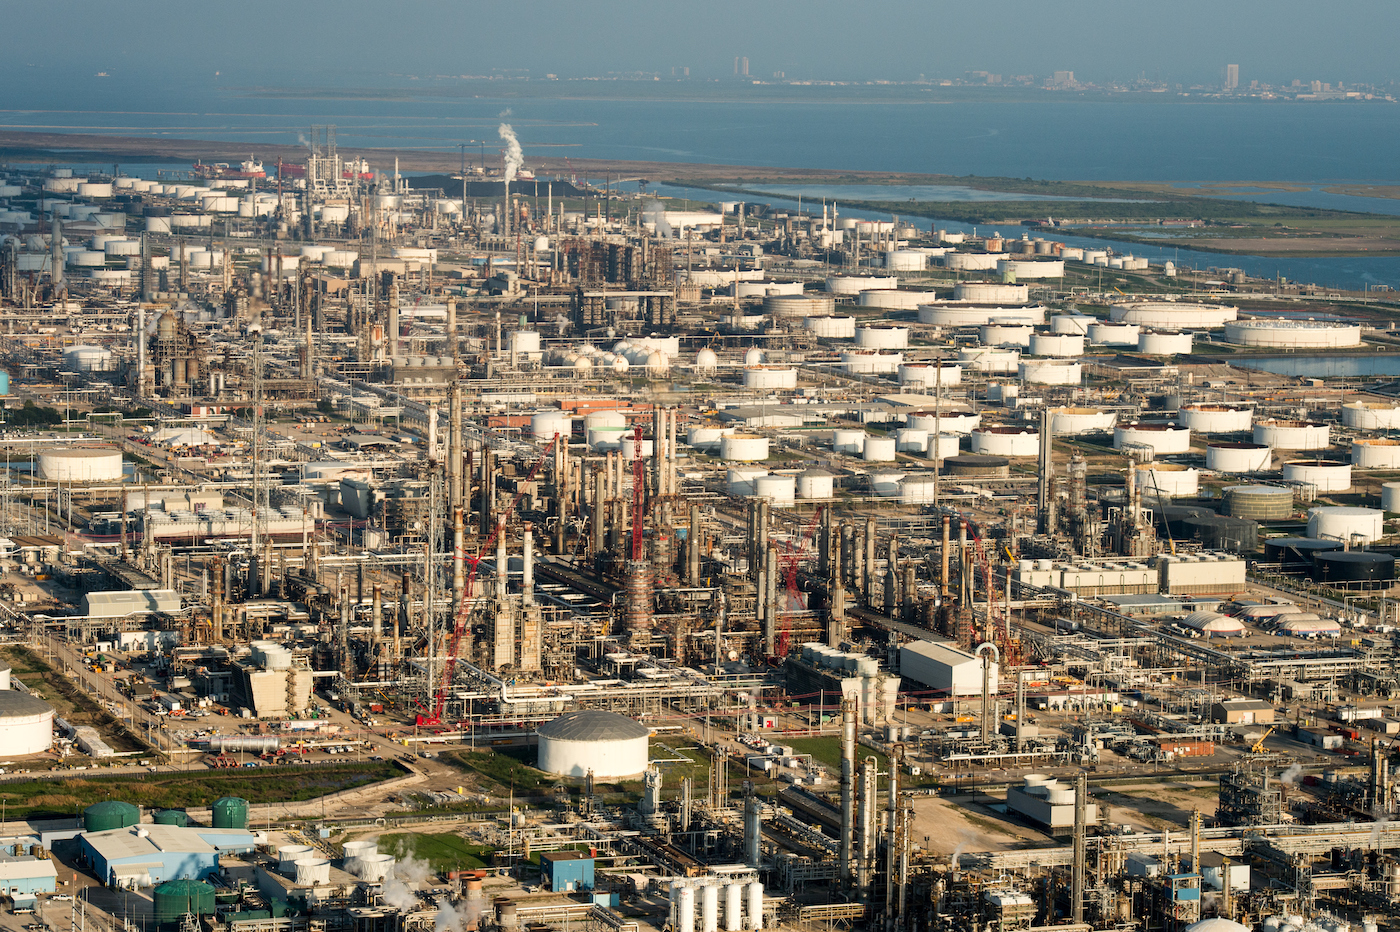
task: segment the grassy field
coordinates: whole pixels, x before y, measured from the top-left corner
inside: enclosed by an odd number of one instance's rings
[[[378,843],[380,853],[390,854],[401,860],[411,857],[429,863],[434,870],[441,871],[490,867],[494,850],[488,846],[471,844],[456,834],[427,834],[407,833],[380,836]]]
[[[302,801],[398,776],[403,771],[391,761],[309,767],[262,768],[225,772],[193,771],[186,773],[152,773],[141,776],[122,776],[81,779],[29,781],[0,784],[0,794],[6,818],[57,817],[71,816],[88,805],[108,799],[124,801],[147,808],[199,808],[208,806],[223,795],[246,798],[253,804]]]
[[[826,737],[790,739],[780,743],[792,746],[798,753],[809,754],[816,760],[826,765],[839,775],[841,764],[841,739],[837,736],[824,736]],[[887,772],[889,765],[888,758],[883,754],[864,746],[858,745],[856,750],[857,754],[857,766],[865,757],[873,755],[876,759],[878,772]]]
[[[18,679],[37,696],[53,706],[56,714],[75,726],[89,725],[98,729],[113,749],[118,752],[146,751],[149,745],[128,731],[126,727],[90,698],[70,679],[47,663],[41,656],[26,648],[8,647],[0,650],[0,658],[11,665],[13,678]]]
[[[536,752],[531,748],[508,748],[503,749],[477,751],[461,750],[445,751],[440,754],[442,761],[456,768],[475,774],[503,794],[513,789],[518,794],[527,795],[550,790],[560,779],[533,767]]]

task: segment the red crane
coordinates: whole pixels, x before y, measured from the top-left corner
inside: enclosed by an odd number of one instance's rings
[[[444,712],[447,692],[453,680],[462,638],[474,605],[472,594],[482,556],[492,548],[505,522],[497,522],[474,556],[465,558],[469,564],[463,597],[457,611],[443,676],[434,695],[434,706],[431,715],[416,715],[416,724],[421,727],[435,727],[441,725]],[[548,455],[552,452],[559,439],[557,434],[529,471],[524,481],[520,483],[506,514],[513,513],[525,493],[526,489],[535,478]],[[462,559],[462,554],[454,554],[454,559]],[[497,572],[503,572],[505,568],[497,568]]]
[[[798,564],[802,554],[813,537],[824,510],[819,506],[796,542],[789,540],[786,544],[783,556],[786,593],[781,628],[775,646],[775,652],[778,658],[785,657],[790,649],[791,631],[791,614],[807,607],[798,588]]]
[[[634,482],[632,508],[631,555],[632,560],[637,561],[644,559],[644,544],[643,515],[645,486],[644,469],[642,456],[643,444],[642,427],[638,423],[634,428],[634,442],[633,475]]]

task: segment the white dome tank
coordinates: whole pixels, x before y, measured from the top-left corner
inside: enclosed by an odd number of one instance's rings
[[[1328,538],[1349,542],[1356,540],[1369,543],[1380,539],[1384,534],[1384,512],[1374,509],[1355,507],[1328,507],[1310,508],[1308,520],[1308,536],[1312,538]]]
[[[850,455],[860,455],[863,451],[867,436],[863,430],[851,429],[835,429],[833,433],[832,443],[834,452]]]
[[[834,476],[822,470],[810,469],[797,476],[796,493],[798,498],[805,500],[828,500],[834,497]]]
[[[658,350],[653,350],[648,355],[646,361],[646,367],[649,375],[656,377],[664,376],[669,372],[670,364],[669,358],[665,354]]]
[[[751,347],[746,352],[744,366],[757,366],[763,364],[765,357],[763,351],[757,347]]]
[[[898,451],[913,454],[924,455],[928,452],[930,435],[927,430],[906,427],[896,430],[896,442]]]
[[[696,358],[696,367],[701,373],[708,374],[712,374],[718,369],[718,356],[713,350],[707,347],[700,350]]]
[[[531,434],[537,440],[550,441],[557,433],[566,444],[572,432],[572,417],[559,409],[535,413],[531,418]]]
[[[627,426],[626,416],[619,410],[597,410],[584,415],[583,424],[585,430],[604,427],[623,428]]]
[[[538,744],[538,768],[548,773],[574,777],[584,777],[591,771],[596,779],[610,781],[639,775],[647,769],[650,731],[645,725],[616,713],[597,710],[583,710],[570,712],[537,728]]]

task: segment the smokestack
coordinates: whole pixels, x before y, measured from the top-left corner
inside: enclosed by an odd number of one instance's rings
[[[498,521],[496,533],[496,593],[498,601],[505,601],[508,591],[508,567],[505,534],[505,519],[503,515]]]
[[[148,233],[143,232],[141,239],[141,276],[142,300],[148,303],[153,300],[154,288]]]
[[[448,403],[448,437],[445,470],[449,507],[458,508],[463,504],[462,429],[462,412],[460,392],[460,383],[454,378],[449,386]]]
[[[62,220],[55,215],[52,222],[50,249],[50,280],[56,297],[64,290],[65,284],[64,255],[62,244]]]
[[[382,585],[376,582],[372,587],[371,618],[372,639],[377,649],[383,638],[382,617]]]
[[[522,591],[522,604],[529,607],[534,604],[533,597],[534,571],[533,534],[532,524],[526,523],[523,530]]]
[[[846,696],[841,702],[842,741],[840,814],[841,824],[839,859],[839,875],[842,883],[848,885],[852,878],[852,857],[854,825],[856,746],[857,732],[855,699]]]
[[[136,390],[138,397],[144,397],[145,391],[146,361],[146,336],[145,327],[146,313],[144,307],[139,307],[137,313],[137,332],[133,335],[136,342],[137,371]]]
[[[865,567],[864,594],[868,607],[873,607],[875,596],[875,576],[877,533],[877,523],[875,517],[867,517],[865,536]]]
[[[1038,495],[1038,531],[1042,534],[1051,534],[1055,533],[1054,508],[1051,491],[1053,474],[1053,453],[1052,415],[1048,406],[1042,413],[1040,432],[1039,471],[1037,491]]]
[[[689,526],[687,536],[687,572],[688,582],[693,586],[698,586],[700,582],[701,567],[700,516],[700,506],[696,503],[691,503],[689,510]]]
[[[312,379],[314,370],[314,341],[313,316],[308,311],[305,322],[305,354],[302,373],[302,379],[307,380]]]
[[[465,597],[464,552],[464,531],[463,510],[461,506],[453,507],[453,590],[453,614],[454,620],[460,611]]]
[[[1071,900],[1071,922],[1083,923],[1083,905],[1085,886],[1085,868],[1087,821],[1087,775],[1082,772],[1076,776],[1073,836],[1073,854]]]

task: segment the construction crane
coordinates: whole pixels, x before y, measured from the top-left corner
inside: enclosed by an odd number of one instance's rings
[[[436,727],[441,725],[447,694],[453,680],[463,635],[475,604],[473,596],[478,570],[483,554],[489,552],[505,525],[503,520],[494,525],[491,532],[480,546],[475,556],[465,558],[469,566],[462,599],[457,611],[443,675],[435,692],[433,709],[430,715],[416,715],[416,724],[420,727]],[[530,485],[559,440],[557,434],[531,468],[524,481],[520,485],[505,514],[513,513]],[[454,554],[454,559],[463,559],[462,554]],[[496,572],[505,572],[505,567],[498,567]]]
[[[1270,726],[1260,738],[1251,746],[1250,751],[1253,754],[1261,754],[1265,752],[1264,742],[1275,730],[1277,726]]]
[[[785,657],[790,649],[791,631],[791,614],[807,608],[798,587],[798,565],[802,554],[813,537],[825,507],[819,506],[796,541],[790,540],[786,543],[783,557],[786,593],[784,610],[781,615],[781,628],[775,646],[776,655],[780,658]]]
[[[987,609],[986,640],[995,643],[999,649],[1001,663],[1007,667],[1020,665],[1020,644],[1018,639],[1013,639],[1010,627],[1010,618],[999,614],[1000,604],[996,598],[995,579],[986,547],[982,538],[977,536],[974,540],[974,552],[986,586],[987,594]]]

